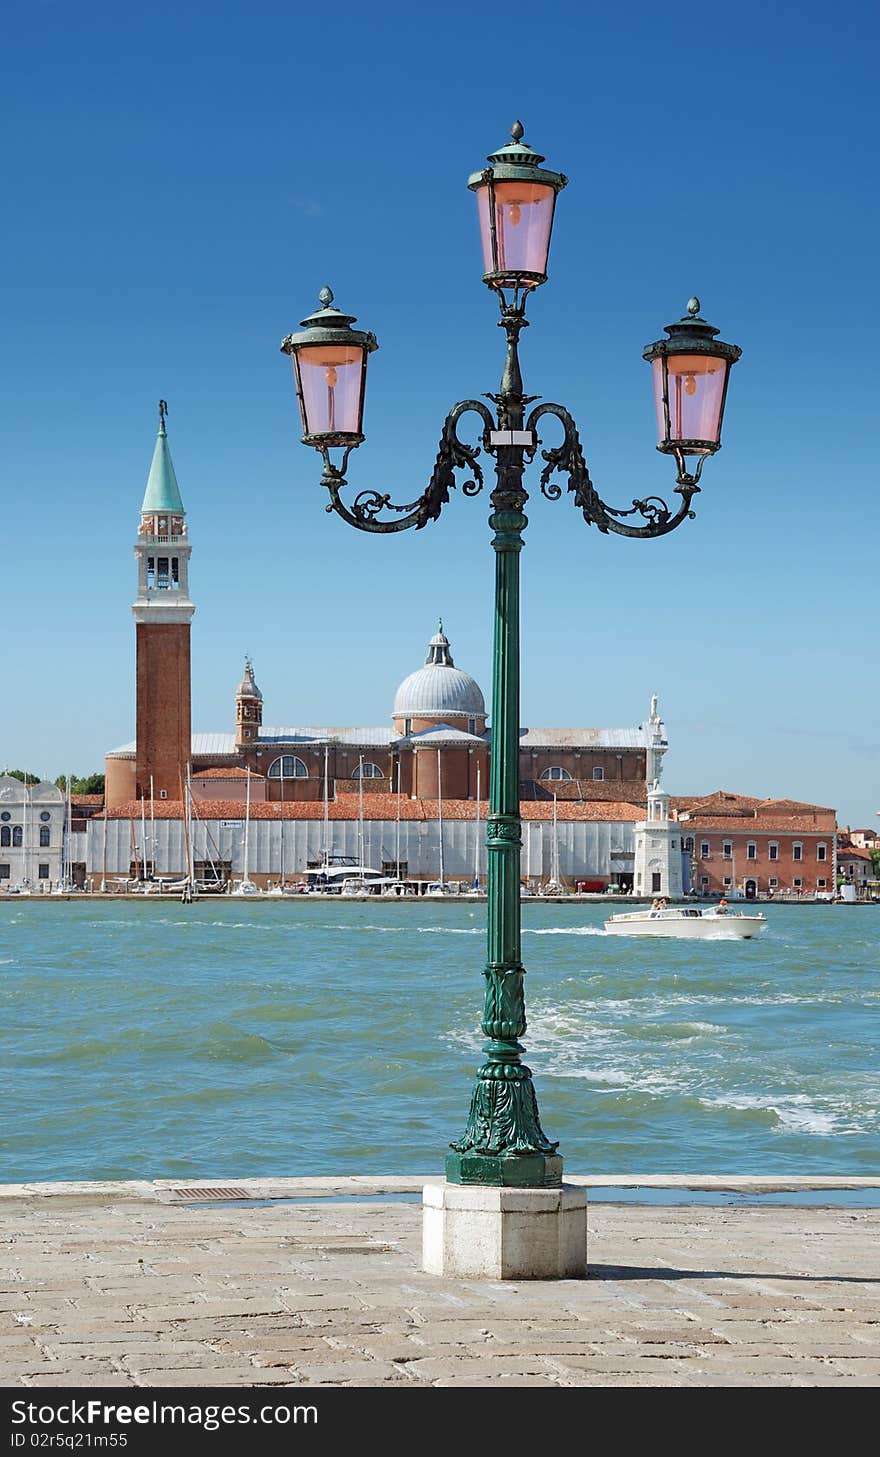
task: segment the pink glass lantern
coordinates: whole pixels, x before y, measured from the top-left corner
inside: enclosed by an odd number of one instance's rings
[[[715,338],[719,331],[699,316],[700,301],[693,297],[688,304],[688,312],[676,323],[665,327],[668,339],[655,342],[644,351],[643,357],[651,363],[658,425],[658,449],[681,460],[687,456],[707,456],[715,453],[721,446],[721,432],[730,368],[741,356],[741,348]]]
[[[517,121],[511,131],[512,141],[489,156],[490,167],[471,176],[467,186],[476,193],[484,263],[484,280],[491,288],[533,288],[546,281],[549,249],[557,193],[567,184],[565,176],[539,167],[544,158],[522,141],[523,126]]]
[[[350,328],[355,320],[332,306],[334,296],[328,287],[320,292],[321,309],[302,321],[303,332],[287,336],[280,347],[291,356],[302,421],[304,442],[321,447],[359,444],[363,437],[362,431],[367,361],[369,353],[378,347],[374,334]]]

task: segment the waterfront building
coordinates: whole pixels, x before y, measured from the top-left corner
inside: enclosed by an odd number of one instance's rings
[[[47,892],[61,883],[64,872],[63,864],[66,808],[64,793],[56,786],[44,780],[28,786],[12,775],[2,774],[0,778],[0,892],[16,891]]]
[[[832,893],[835,886],[836,818],[834,809],[792,800],[762,800],[724,790],[703,797],[675,797],[673,803],[690,863],[693,890],[705,895],[743,894],[747,899],[770,894],[799,896]]]
[[[442,621],[428,643],[426,660],[397,685],[386,724],[369,727],[264,724],[264,698],[249,657],[232,698],[232,729],[191,732],[189,561],[191,550],[184,506],[168,448],[164,403],[139,521],[136,556],[136,737],[107,755],[105,814],[77,821],[76,865],[93,883],[114,876],[186,873],[189,838],[197,875],[253,878],[258,885],[298,875],[329,853],[418,877],[475,879],[480,875],[492,737],[483,690],[455,661]],[[648,722],[628,729],[523,727],[520,734],[520,793],[524,823],[521,874],[535,884],[555,876],[595,891],[611,885],[648,894],[679,895],[691,877],[695,890],[718,895],[742,883],[746,895],[786,889],[809,891],[834,886],[834,813],[819,807],[726,794],[674,801],[659,785],[668,740],[654,697]]]
[[[839,876],[847,883],[855,886],[860,897],[867,899],[877,883],[873,860],[870,851],[855,844],[847,837],[842,836],[837,851],[837,864]]]

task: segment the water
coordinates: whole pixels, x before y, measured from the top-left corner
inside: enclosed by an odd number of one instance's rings
[[[185,1181],[271,1176],[440,1172],[447,1143],[462,1130],[480,1054],[485,905],[348,903],[335,900],[286,903],[35,903],[0,905],[0,1180],[176,1178]],[[880,907],[767,907],[768,928],[757,941],[696,943],[607,937],[602,929],[606,906],[523,905],[528,1029],[525,1040],[547,1135],[560,1141],[569,1172],[880,1175]]]

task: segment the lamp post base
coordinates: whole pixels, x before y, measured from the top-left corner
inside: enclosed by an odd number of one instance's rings
[[[453,1152],[446,1155],[445,1172],[450,1184],[489,1187],[527,1188],[560,1188],[562,1184],[563,1158],[559,1154],[535,1152],[522,1154],[503,1153]]]
[[[549,1280],[585,1277],[587,1267],[587,1195],[584,1187],[565,1184],[556,1188],[475,1187],[452,1184],[444,1181],[423,1186],[423,1268],[426,1273],[451,1278],[476,1278],[510,1280],[540,1279]]]

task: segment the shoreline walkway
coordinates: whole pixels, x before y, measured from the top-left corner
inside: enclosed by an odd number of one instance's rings
[[[186,1187],[175,1181],[0,1185],[0,1385],[7,1387],[329,1387],[871,1386],[880,1385],[880,1207],[832,1207],[835,1189],[880,1189],[879,1179],[571,1177],[592,1187],[732,1190],[747,1196],[775,1190],[827,1190],[828,1206],[589,1203],[587,1279],[549,1282],[453,1281],[426,1276],[420,1269],[421,1207],[406,1201],[427,1179],[366,1177],[217,1181]]]

